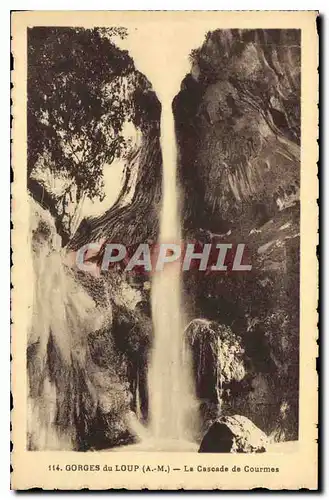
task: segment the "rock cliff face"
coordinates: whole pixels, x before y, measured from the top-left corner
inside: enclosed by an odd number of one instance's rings
[[[152,115],[148,116],[146,110],[140,120],[144,120],[141,133],[142,137],[140,145],[128,155],[121,190],[117,199],[113,206],[107,210],[101,216],[84,218],[69,244],[70,249],[76,249],[86,243],[99,241],[103,239],[124,244],[128,246],[151,239],[157,241],[159,207],[161,199],[161,174],[162,162],[159,137],[160,105],[153,92],[146,92],[144,98],[144,105],[149,106],[152,111]]]
[[[66,265],[59,235],[52,216],[31,198],[31,210],[33,261],[35,276],[32,324],[29,333],[27,353],[27,365],[29,386],[28,401],[29,406],[28,447],[32,450],[47,450],[52,449],[81,450],[108,448],[132,442],[134,438],[127,423],[126,418],[130,411],[134,411],[141,421],[147,420],[148,398],[146,391],[147,357],[152,334],[151,318],[143,311],[143,304],[149,301],[147,292],[143,293],[132,287],[119,272],[97,277]]]
[[[219,30],[207,34],[204,44],[191,53],[191,73],[186,76],[173,104],[179,149],[179,173],[182,195],[184,228],[186,236],[218,243],[245,243],[251,272],[224,272],[207,275],[192,271],[184,273],[184,282],[190,318],[202,318],[229,329],[240,338],[240,346],[243,351],[245,375],[241,380],[234,380],[223,390],[221,411],[225,414],[239,413],[249,418],[264,431],[277,440],[298,439],[299,270],[300,86],[300,35],[298,30]],[[202,352],[207,356],[207,347]]]
[[[143,286],[149,276],[128,276],[116,270],[95,275],[76,269],[74,252],[86,243],[119,242],[129,247],[150,240],[156,241],[158,232],[158,207],[161,197],[160,104],[147,78],[137,70],[128,52],[119,48],[115,42],[116,37],[126,38],[126,30],[118,28],[100,29],[37,27],[28,30],[28,164],[27,186],[31,197],[31,243],[33,255],[35,296],[33,306],[33,318],[27,352],[30,416],[28,435],[29,449],[72,449],[79,450],[107,448],[130,442],[133,438],[126,422],[127,413],[132,409],[141,421],[146,420],[148,411],[147,378],[147,358],[152,329],[149,290]],[[110,171],[118,165],[122,170],[118,187]],[[97,216],[92,210],[93,202],[102,207]]]
[[[187,226],[207,227],[214,232],[222,232],[241,222],[252,229],[253,225],[270,219],[272,214],[298,199],[299,175],[299,154],[300,120],[299,114],[300,86],[300,51],[298,30],[219,30],[207,35],[204,45],[192,53],[193,72],[184,79],[181,90],[174,102],[178,140],[180,148],[180,171],[185,197],[185,217]],[[198,199],[201,205],[194,202]]]

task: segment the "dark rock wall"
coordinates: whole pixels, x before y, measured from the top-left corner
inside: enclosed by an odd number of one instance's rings
[[[179,177],[182,191],[183,223],[186,237],[200,239],[200,234],[207,234],[209,241],[220,243],[245,243],[252,272],[235,272],[230,271],[208,274],[190,271],[183,274],[189,317],[206,319],[228,327],[241,338],[241,346],[244,350],[246,374],[242,381],[233,381],[223,392],[223,412],[244,414],[264,431],[279,440],[296,439],[298,435],[299,321],[299,213],[300,145],[300,34],[298,30],[219,30],[206,35],[204,45],[191,53],[191,73],[184,78],[180,91],[173,103],[179,152]]]

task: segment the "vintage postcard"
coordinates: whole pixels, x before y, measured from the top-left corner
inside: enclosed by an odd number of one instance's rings
[[[315,12],[125,11],[33,11],[12,13],[13,98],[12,273],[12,442],[12,489],[20,490],[35,488],[67,490],[81,489],[178,490],[318,489],[318,452],[317,301],[318,297],[317,236],[318,41]]]

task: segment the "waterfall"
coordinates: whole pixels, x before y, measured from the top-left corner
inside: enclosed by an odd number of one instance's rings
[[[151,354],[148,379],[149,387],[150,418],[149,431],[153,440],[164,442],[172,440],[185,441],[192,440],[197,417],[197,413],[192,380],[191,364],[184,345],[184,336],[185,322],[182,299],[180,262],[176,262],[165,265],[163,270],[154,272],[152,282],[151,297],[154,332],[153,349]],[[171,100],[167,99],[162,105],[161,126],[161,143],[163,159],[163,196],[160,220],[160,228],[159,243],[171,243],[180,245],[181,237],[180,219],[178,208],[178,191],[176,175],[177,152],[174,119],[171,107]]]
[[[176,449],[175,441],[179,450],[198,450],[197,444],[190,441],[198,431],[198,405],[196,401],[189,349],[184,340],[184,332],[186,324],[182,297],[180,263],[165,264],[164,270],[153,273],[151,294],[154,337],[148,372],[149,406],[149,424],[147,429],[133,415],[129,416],[129,426],[141,441],[139,449]],[[179,196],[176,175],[177,151],[172,101],[179,89],[183,78],[192,70],[188,56],[193,48],[202,45],[206,32],[202,24],[195,23],[190,31],[183,22],[181,29],[185,32],[177,44],[177,34],[181,28],[177,23],[163,23],[160,30],[158,23],[147,22],[138,29],[131,29],[128,37],[118,43],[131,54],[138,69],[149,78],[162,107],[161,120],[161,143],[163,163],[163,185],[159,243],[181,243],[181,232],[178,202]]]

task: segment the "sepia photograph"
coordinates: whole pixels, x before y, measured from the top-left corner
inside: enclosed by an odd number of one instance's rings
[[[33,487],[68,489],[88,488],[180,489],[316,488],[317,460],[317,375],[315,369],[317,329],[317,274],[315,249],[317,238],[317,134],[316,13],[252,13],[253,25],[244,21],[243,13],[204,13],[183,12],[95,13],[33,12],[14,13],[12,50],[15,63],[13,99],[13,164],[15,175],[13,190],[13,375],[14,489]],[[30,458],[44,465],[29,477],[21,468]],[[301,469],[293,474],[286,468],[300,453]],[[302,38],[310,34],[308,49],[303,49]],[[120,472],[133,476],[131,487]],[[311,132],[305,136],[304,120]],[[308,239],[302,232],[312,227]]]

